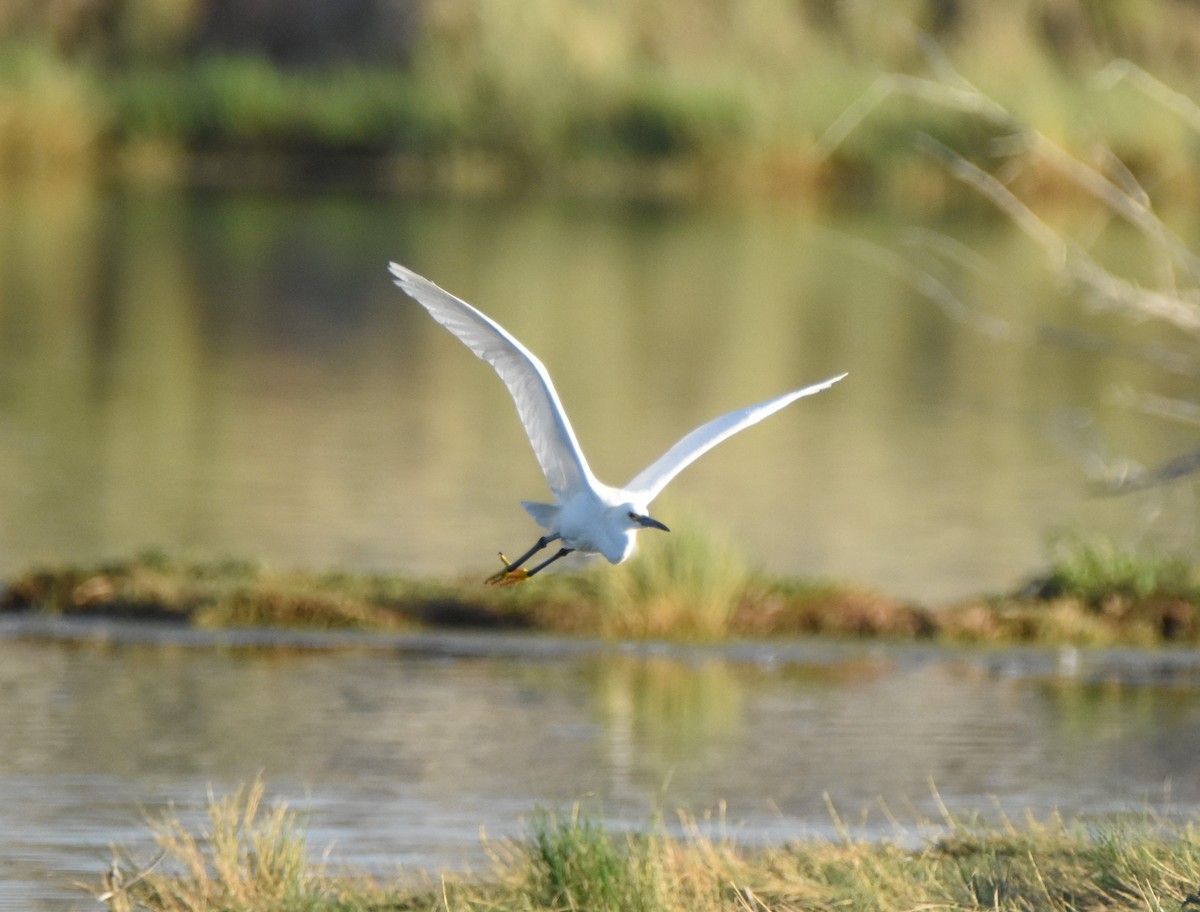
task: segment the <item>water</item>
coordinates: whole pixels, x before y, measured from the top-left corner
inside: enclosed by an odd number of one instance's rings
[[[1003,223],[923,222],[919,214],[855,216],[762,207],[401,199],[328,193],[111,192],[64,182],[0,192],[0,577],[41,562],[89,561],[155,548],[195,558],[246,557],[278,565],[480,576],[492,571],[495,551],[520,552],[537,532],[516,502],[545,497],[543,482],[499,380],[390,284],[384,264],[398,258],[495,315],[548,363],[595,472],[613,484],[629,479],[689,429],[714,415],[845,370],[849,380],[723,445],[677,478],[654,512],[669,524],[698,521],[719,529],[771,572],[855,580],[900,596],[934,602],[1014,587],[1044,563],[1048,538],[1063,529],[1109,532],[1121,543],[1195,551],[1197,510],[1189,483],[1122,498],[1089,497],[1083,463],[1131,459],[1152,467],[1196,446],[1195,429],[1148,416],[1113,401],[1115,388],[1181,397],[1194,391],[1195,346],[1150,326],[1092,313],[1048,272],[1043,254]],[[1140,246],[1116,225],[1095,231],[1097,255],[1134,280],[1147,278]],[[913,286],[932,275],[957,297],[933,302]],[[1163,347],[1183,354],[1182,373],[1165,367]]]
[[[154,548],[194,558],[247,557],[278,565],[484,576],[498,549],[521,550],[535,533],[516,501],[544,497],[543,482],[499,381],[388,282],[386,260],[401,260],[495,315],[548,363],[596,474],[619,484],[706,418],[847,369],[850,379],[727,443],[684,472],[654,509],[660,519],[711,524],[772,572],[842,578],[930,602],[1013,586],[1044,561],[1047,537],[1063,527],[1110,532],[1121,542],[1196,550],[1196,508],[1189,483],[1119,499],[1087,496],[1085,463],[1131,459],[1152,466],[1196,447],[1194,430],[1124,407],[1114,389],[1183,397],[1195,391],[1195,342],[1086,310],[1024,239],[1003,225],[759,208],[380,198],[330,193],[248,194],[104,191],[67,182],[0,190],[0,578],[39,562],[89,561]],[[114,841],[153,858],[143,819],[168,807],[198,825],[210,786],[221,795],[263,773],[272,793],[308,815],[314,849],[381,873],[483,865],[480,826],[493,838],[519,834],[531,810],[581,801],[614,826],[641,826],[660,809],[720,817],[737,838],[761,842],[832,832],[827,799],[868,833],[893,833],[892,816],[917,829],[944,802],[957,809],[1101,814],[1150,806],[1184,814],[1200,805],[1198,671],[1192,654],[964,653],[801,644],[718,651],[607,647],[522,637],[382,639],[334,654],[307,640],[300,651],[246,649],[233,633],[212,649],[194,632],[121,627],[119,636],[0,638],[0,909],[87,907],[70,882],[97,880]],[[1147,278],[1139,246],[1114,225],[1095,232],[1097,255],[1134,280]],[[954,294],[935,302],[915,288],[932,275]]]
[[[75,883],[97,884],[117,843],[144,865],[156,856],[146,821],[169,810],[199,831],[209,790],[222,797],[261,774],[272,796],[304,814],[314,857],[330,846],[334,862],[389,877],[453,869],[488,870],[480,832],[492,840],[521,836],[530,813],[580,804],[613,827],[645,827],[660,809],[670,823],[679,809],[697,817],[701,830],[756,844],[835,834],[830,804],[858,835],[916,839],[940,818],[939,801],[959,813],[1105,815],[1127,811],[1193,815],[1200,810],[1200,658],[1193,652],[944,651],[921,647],[803,643],[702,648],[618,645],[493,634],[374,637],[192,632],[116,624],[24,626],[8,620],[0,634],[0,909],[47,910],[89,906]],[[243,648],[272,639],[303,650]]]

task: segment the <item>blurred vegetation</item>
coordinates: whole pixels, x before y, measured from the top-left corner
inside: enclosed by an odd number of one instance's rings
[[[900,0],[886,5],[762,0],[732,5],[716,0],[683,5],[571,0],[366,0],[356,4],[263,2],[246,8],[221,0],[10,0],[0,12],[0,168],[9,174],[54,173],[63,167],[232,182],[323,174],[317,165],[391,185],[489,188],[551,184],[592,190],[826,192],[854,195],[913,189],[914,135],[922,130],[956,146],[987,150],[999,132],[977,118],[905,97],[887,101],[863,130],[829,156],[819,153],[818,138],[884,74],[929,75],[933,45],[971,81],[1051,137],[1078,151],[1102,142],[1134,169],[1174,168],[1195,158],[1195,134],[1138,92],[1091,79],[1113,60],[1128,60],[1186,97],[1200,96],[1200,8],[1189,2],[1042,0],[993,5],[980,0]]]
[[[95,897],[111,912],[206,910],[435,910],[689,910],[905,910],[923,908],[1033,912],[1044,910],[1181,910],[1196,904],[1196,886],[1200,879],[1200,837],[1194,821],[1178,823],[1130,814],[1108,822],[1051,820],[989,826],[948,816],[914,847],[899,842],[807,839],[781,847],[749,848],[724,835],[672,837],[659,826],[647,832],[615,833],[577,813],[568,816],[536,815],[524,840],[487,846],[495,864],[484,878],[448,875],[412,886],[337,873],[326,860],[312,861],[302,818],[279,802],[269,807],[261,780],[229,797],[210,800],[208,827],[197,834],[172,815],[152,824],[160,856],[143,867],[119,853]]]
[[[1200,645],[1200,582],[1194,566],[1183,560],[1122,552],[1109,543],[1087,540],[1060,547],[1049,570],[1018,592],[934,608],[907,603],[857,586],[767,577],[753,571],[728,545],[696,534],[664,536],[618,568],[597,563],[576,574],[548,573],[519,586],[489,587],[476,580],[433,582],[393,576],[272,570],[247,562],[185,563],[154,553],[105,565],[37,569],[15,576],[0,593],[0,613],[40,612],[51,615],[165,621],[207,628],[270,627],[387,632],[436,628],[531,629],[570,635],[713,642],[730,639],[812,635],[969,643],[1110,646]]]
[[[1081,600],[1090,606],[1101,608],[1116,601],[1128,602],[1154,598],[1187,600],[1196,597],[1197,584],[1192,567],[1181,557],[1160,555],[1141,556],[1116,548],[1111,541],[1103,539],[1075,539],[1058,544],[1058,557],[1051,572],[1037,583],[1038,594],[1054,596],[1067,595]]]
[[[58,177],[66,172],[234,183],[345,176],[390,186],[491,190],[533,185],[601,192],[741,192],[831,195],[842,201],[892,199],[931,207],[990,203],[1046,252],[1048,267],[1092,307],[1171,323],[1192,347],[1181,350],[1191,371],[1200,330],[1200,265],[1152,208],[1200,201],[1200,6],[1184,0],[1028,0],[1000,5],[977,0],[899,0],[887,5],[704,0],[683,5],[571,0],[258,3],[259,20],[223,0],[11,0],[0,8],[0,175]],[[509,624],[613,636],[717,637],[809,632],[1004,641],[1197,642],[1197,587],[1191,565],[1081,543],[1058,555],[1049,577],[1019,598],[984,599],[934,612],[859,589],[763,579],[725,547],[672,535],[669,549],[618,570],[555,578],[506,592],[395,579],[272,573],[250,566],[185,566],[159,559],[24,574],[8,586],[5,607],[172,617],[203,625],[274,623],[376,629],[443,623]],[[1131,223],[1143,236],[1149,275],[1130,279],[1104,269],[1082,243],[1033,206],[1068,199],[1088,199],[1107,220]],[[1135,478],[1098,465],[1094,480],[1114,492],[1174,481],[1200,464],[1188,455]],[[1193,422],[1194,402],[1132,394],[1132,408]],[[930,289],[932,275],[909,272],[915,288]]]

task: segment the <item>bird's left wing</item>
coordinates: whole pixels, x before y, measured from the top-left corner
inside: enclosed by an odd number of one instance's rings
[[[649,504],[675,476],[703,454],[734,434],[754,424],[799,399],[825,390],[846,376],[842,374],[746,408],[729,413],[712,420],[690,432],[625,486],[625,491],[641,502]]]
[[[480,358],[491,365],[506,385],[516,405],[518,413],[550,488],[560,499],[594,481],[548,373],[542,363],[506,330],[479,311],[421,276],[398,264],[390,263],[389,268],[397,285],[427,310],[434,319],[452,333]]]

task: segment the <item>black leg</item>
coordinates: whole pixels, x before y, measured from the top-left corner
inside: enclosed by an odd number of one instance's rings
[[[487,582],[491,583],[501,580],[508,574],[520,567],[534,555],[559,538],[559,533],[548,536],[542,536],[531,548],[515,561],[509,562],[505,559],[505,565],[501,571],[488,578]]]
[[[531,577],[552,563],[573,552],[574,549],[563,547],[552,556],[528,571],[528,576]]]

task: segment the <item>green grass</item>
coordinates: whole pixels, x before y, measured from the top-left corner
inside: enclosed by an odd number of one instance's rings
[[[444,875],[417,885],[390,883],[333,871],[328,861],[313,862],[301,819],[282,804],[266,809],[261,781],[228,798],[212,798],[208,825],[196,834],[170,816],[152,824],[161,858],[142,867],[118,856],[115,869],[94,892],[111,912],[200,912],[207,909],[246,912],[365,912],[369,910],[564,910],[664,912],[844,910],[997,910],[1001,912],[1153,912],[1186,910],[1195,903],[1200,881],[1200,832],[1195,821],[1174,823],[1148,816],[1128,815],[1102,823],[1050,820],[990,826],[948,818],[916,847],[893,841],[809,840],[763,849],[747,848],[726,837],[671,837],[658,827],[628,834],[615,834],[580,814],[534,814],[525,840],[493,847],[494,869],[481,876]]]
[[[632,834],[618,840],[576,810],[566,819],[544,814],[535,817],[528,842],[518,849],[513,872],[524,882],[523,890],[534,908],[607,910],[651,910],[663,907],[665,898],[660,866],[654,864],[652,856],[660,839],[652,835]]]
[[[1076,598],[1095,608],[1102,608],[1105,604],[1116,600],[1141,601],[1152,599],[1172,599],[1195,600],[1200,593],[1200,584],[1191,565],[1181,557],[1170,555],[1142,554],[1116,547],[1111,540],[1100,538],[1083,539],[1077,538],[1061,541],[1055,545],[1055,559],[1050,572],[1042,584],[1044,589],[1054,593]]]

